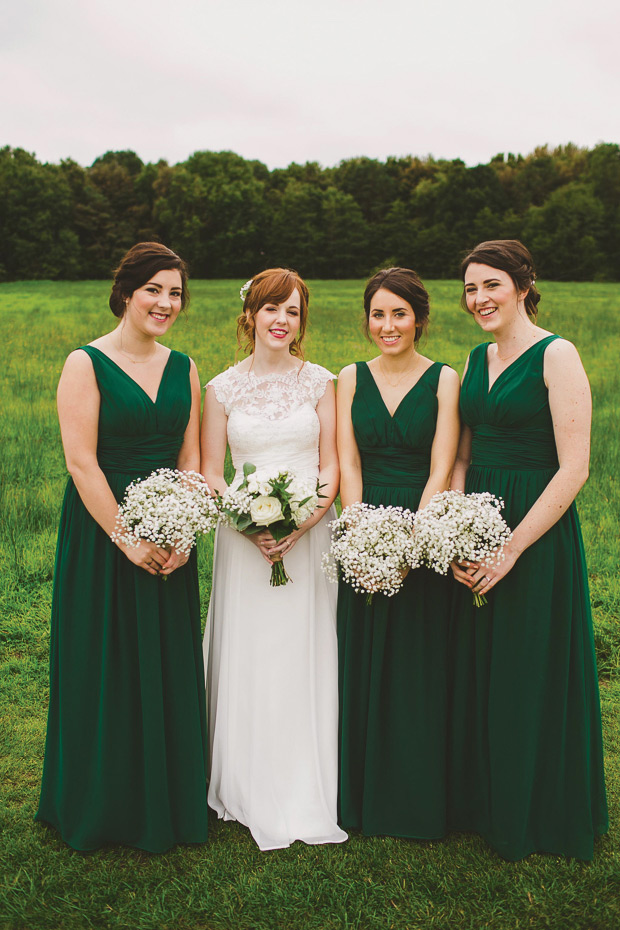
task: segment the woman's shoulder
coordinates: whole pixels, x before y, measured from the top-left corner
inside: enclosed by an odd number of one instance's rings
[[[336,375],[323,366],[309,361],[305,361],[300,369],[300,373],[316,378],[321,378],[324,380],[335,380]]]
[[[248,374],[239,368],[243,364],[240,362],[230,366],[216,375],[207,382],[206,386],[212,385],[216,387],[220,387],[236,383]]]
[[[491,341],[487,341],[477,345],[470,350],[468,357],[469,360],[480,359],[485,358],[488,350],[489,345],[495,344]]]
[[[361,364],[358,362],[354,362],[343,367],[340,371],[337,378],[339,387],[343,387],[347,385],[355,384],[357,379],[358,367]]]
[[[581,369],[583,364],[576,346],[571,342],[563,337],[553,334],[548,335],[539,341],[546,344],[542,347],[542,354],[544,362],[545,373],[552,371],[561,371],[562,368],[569,370],[577,368]]]
[[[337,376],[324,367],[316,363],[305,361],[300,369],[299,374],[300,379],[315,382],[320,382],[322,383],[336,379]]]
[[[310,401],[316,406],[325,392],[328,384],[335,380],[336,376],[323,366],[310,362],[304,362],[298,373],[297,380],[299,384]]]

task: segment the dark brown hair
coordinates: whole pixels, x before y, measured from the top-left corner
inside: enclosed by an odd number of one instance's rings
[[[537,304],[542,298],[535,285],[536,275],[532,257],[529,251],[519,240],[512,239],[486,241],[477,245],[463,260],[461,266],[461,276],[463,280],[468,266],[473,263],[487,265],[495,269],[503,271],[510,276],[518,294],[526,292],[525,307],[528,316],[535,322],[538,314]],[[461,298],[461,306],[469,313],[465,292]]]
[[[295,270],[280,268],[271,268],[261,272],[254,277],[245,295],[242,314],[237,318],[237,339],[239,347],[246,352],[254,350],[255,340],[254,317],[259,310],[267,304],[279,305],[288,300],[296,287],[299,291],[300,299],[300,327],[295,341],[288,348],[292,355],[302,357],[302,345],[307,323],[309,292],[306,284]]]
[[[189,303],[188,278],[188,270],[185,262],[173,251],[159,242],[142,242],[133,246],[125,255],[114,272],[114,279],[109,301],[110,307],[115,316],[122,318],[125,312],[127,299],[139,288],[148,282],[154,275],[163,270],[179,270],[182,283],[181,308],[185,310]]]
[[[430,309],[429,295],[417,273],[411,269],[399,267],[392,267],[378,271],[368,282],[364,292],[365,327],[366,333],[368,335],[371,301],[378,290],[383,289],[389,291],[409,303],[414,311],[416,323],[416,329],[415,342],[417,343],[425,331],[428,325]]]

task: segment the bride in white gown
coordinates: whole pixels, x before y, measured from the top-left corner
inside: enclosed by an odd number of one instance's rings
[[[227,442],[231,449],[236,481],[241,479],[244,462],[253,462],[259,472],[280,466],[304,477],[319,477],[325,499],[306,522],[277,545],[268,529],[249,537],[220,525],[216,535],[212,592],[204,641],[211,753],[211,771],[208,801],[219,817],[245,823],[261,850],[287,847],[297,839],[311,844],[344,842],[348,835],[337,826],[337,652],[335,618],[336,587],[327,581],[320,567],[321,554],[329,548],[328,522],[339,479],[335,437],[335,409],[333,377],[326,369],[299,358],[307,318],[308,290],[295,271],[270,269],[255,276],[246,292],[237,334],[252,348],[251,356],[214,378],[207,386],[202,431],[202,470],[211,488],[226,489],[223,473]],[[270,588],[270,555],[282,554],[291,581],[285,586]]]

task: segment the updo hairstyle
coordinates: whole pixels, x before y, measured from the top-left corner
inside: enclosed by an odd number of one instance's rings
[[[254,317],[261,308],[268,304],[277,306],[287,301],[296,287],[300,296],[300,324],[297,336],[289,347],[290,354],[303,358],[302,345],[307,323],[309,294],[307,286],[297,272],[291,269],[271,268],[261,272],[254,277],[245,295],[242,314],[237,318],[237,340],[239,347],[246,353],[254,351],[255,343]]]
[[[417,273],[411,269],[399,267],[391,267],[377,272],[368,282],[364,292],[365,332],[369,336],[369,324],[371,304],[372,299],[378,290],[384,289],[394,294],[409,303],[414,311],[416,323],[416,332],[414,342],[417,343],[428,327],[430,308],[430,302],[429,295]]]
[[[126,308],[126,303],[136,289],[141,287],[161,270],[176,270],[180,273],[182,284],[181,308],[185,310],[189,303],[188,278],[188,270],[185,262],[173,251],[159,242],[143,242],[135,245],[127,252],[114,272],[114,279],[109,304],[114,315],[119,318],[123,318]]]
[[[519,240],[512,239],[485,241],[476,246],[463,260],[461,266],[461,276],[463,280],[468,266],[473,263],[484,264],[508,274],[513,282],[518,294],[526,291],[525,304],[526,312],[532,321],[536,322],[538,312],[537,305],[541,298],[535,284],[536,274],[532,257],[529,251]],[[465,292],[461,298],[461,306],[469,313]]]

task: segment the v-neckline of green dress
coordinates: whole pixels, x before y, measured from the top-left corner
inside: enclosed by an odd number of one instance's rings
[[[499,380],[533,349],[541,343],[549,340],[558,338],[556,334],[551,334],[535,342],[526,349],[498,375],[489,387],[488,352],[488,348],[491,342],[487,343],[485,351],[484,364],[484,378],[485,396],[488,397]]]
[[[392,414],[390,412],[381,393],[380,389],[369,366],[368,362],[366,362],[367,371],[379,397],[382,405],[390,420],[394,420],[407,397],[414,391],[425,377],[438,363],[434,362],[421,374],[417,380],[403,396]]]
[[[155,398],[155,401],[146,390],[117,363],[109,356],[101,350],[89,344],[88,348],[93,349],[110,363],[138,388],[154,407],[157,406],[160,397],[162,386],[166,377],[171,361],[173,354],[173,350],[170,351],[159,382]]]

